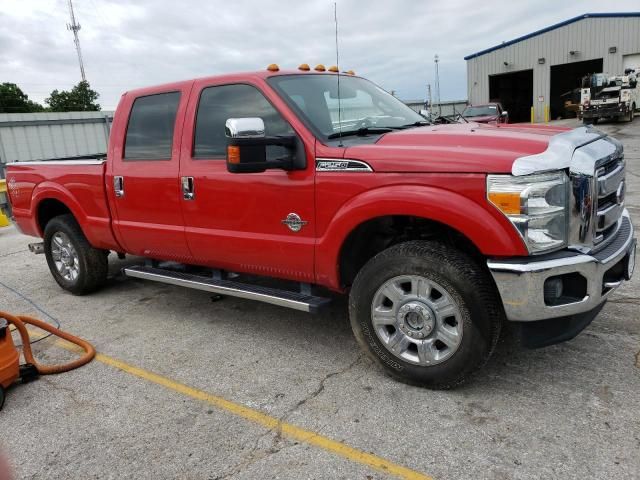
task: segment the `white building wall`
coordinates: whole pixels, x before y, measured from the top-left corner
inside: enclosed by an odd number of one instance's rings
[[[551,66],[602,58],[604,72],[612,74],[621,74],[623,70],[623,56],[640,54],[640,17],[588,17],[575,22],[467,60],[467,79],[468,97],[471,104],[489,102],[489,76],[523,70],[533,69],[533,96],[531,102],[535,112],[535,119],[538,123],[544,120],[544,109],[549,106]],[[609,53],[609,47],[616,47],[616,53]],[[539,57],[546,59],[543,65],[538,64]],[[574,56],[569,51],[578,51]],[[539,102],[537,97],[542,97],[543,101]]]

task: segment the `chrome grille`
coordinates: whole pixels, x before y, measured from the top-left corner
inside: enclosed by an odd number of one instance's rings
[[[604,241],[617,230],[618,223],[624,209],[625,179],[625,159],[621,156],[612,159],[607,163],[598,168],[596,175],[597,195],[595,235],[594,238],[594,245],[598,245]]]
[[[571,215],[569,230],[569,247],[584,253],[601,250],[612,240],[619,228],[624,206],[625,180],[625,163],[621,144],[609,138],[602,138],[595,142],[587,144],[576,150],[570,171],[572,190]]]

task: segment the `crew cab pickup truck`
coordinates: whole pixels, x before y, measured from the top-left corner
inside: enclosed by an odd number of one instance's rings
[[[489,359],[505,322],[516,322],[524,345],[538,347],[573,338],[596,316],[614,290],[633,274],[636,240],[625,202],[625,162],[621,143],[588,126],[567,130],[560,128],[470,123],[433,126],[385,91],[360,76],[317,68],[281,71],[274,64],[265,71],[195,79],[123,93],[115,114],[106,158],[9,164],[6,174],[15,223],[24,234],[44,238],[32,250],[44,253],[53,277],[62,288],[79,295],[94,291],[106,282],[109,252],[145,257],[147,261],[124,268],[127,276],[266,302],[309,312],[320,310],[337,291],[349,296],[349,316],[357,341],[391,376],[406,382],[434,388],[449,388],[462,382]]]

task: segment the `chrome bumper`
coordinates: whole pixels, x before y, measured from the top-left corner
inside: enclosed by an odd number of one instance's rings
[[[504,306],[507,318],[512,321],[532,321],[569,316],[590,311],[605,301],[610,294],[632,273],[633,265],[628,269],[629,259],[634,260],[635,248],[634,229],[626,209],[622,215],[619,230],[610,243],[596,253],[584,254],[568,251],[563,251],[547,255],[543,258],[536,257],[488,260],[487,264],[497,286]],[[547,278],[566,275],[563,279],[577,282],[582,286],[577,290],[585,292],[576,298],[563,298],[559,305],[545,300],[544,288]]]

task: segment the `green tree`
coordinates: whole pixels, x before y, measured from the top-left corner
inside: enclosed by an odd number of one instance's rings
[[[45,110],[43,106],[33,101],[28,99],[28,97],[16,84],[6,82],[1,84],[0,85],[0,113],[23,113],[40,112]]]
[[[57,89],[52,91],[49,98],[45,99],[45,103],[49,106],[49,110],[58,112],[75,111],[100,111],[100,105],[95,101],[100,97],[96,91],[91,89],[89,83],[85,81],[81,81],[69,91],[58,91]]]

